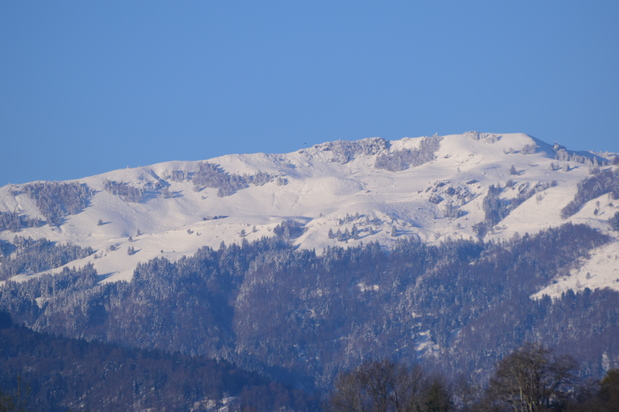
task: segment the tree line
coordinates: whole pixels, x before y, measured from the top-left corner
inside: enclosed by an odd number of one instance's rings
[[[339,373],[325,405],[326,410],[336,412],[438,412],[458,411],[501,412],[505,411],[526,412],[558,411],[573,412],[587,411],[610,412],[619,410],[619,369],[609,369],[602,380],[583,380],[578,377],[578,364],[571,356],[558,354],[540,344],[526,343],[498,362],[488,383],[472,382],[468,378],[450,379],[445,375],[435,372],[429,373],[419,365],[410,367],[390,360],[367,361],[352,370]]]
[[[367,360],[355,367],[339,372],[329,390],[321,395],[307,390],[297,389],[254,372],[244,370],[228,362],[155,350],[148,351],[42,334],[11,324],[9,315],[0,311],[0,411],[141,410],[173,411],[177,410],[210,411],[226,407],[228,411],[275,411],[386,412],[501,412],[505,411],[530,412],[554,411],[575,412],[593,411],[610,412],[619,410],[619,369],[608,369],[602,379],[584,379],[580,377],[578,363],[569,355],[561,354],[538,343],[526,343],[496,363],[488,380],[477,381],[468,377],[429,369],[422,363],[410,365],[392,360]]]

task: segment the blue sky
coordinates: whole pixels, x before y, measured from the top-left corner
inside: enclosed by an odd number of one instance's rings
[[[231,153],[288,152],[329,140],[351,140],[379,136],[389,139],[471,131],[524,132],[551,143],[556,141],[574,150],[619,151],[619,2],[613,1],[302,1],[99,1],[52,1],[5,1],[0,3],[0,185],[38,180],[74,179],[116,169],[173,160],[200,160]]]

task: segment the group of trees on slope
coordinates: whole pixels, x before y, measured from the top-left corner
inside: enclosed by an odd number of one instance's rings
[[[6,312],[0,312],[0,411],[121,411],[142,410],[165,411],[216,411],[225,406],[231,411],[240,410],[267,412],[278,410],[312,411],[319,409],[318,399],[313,395],[279,382],[267,378],[263,375],[242,369],[228,362],[155,350],[144,350],[97,342],[65,338],[43,333],[38,333],[23,327],[12,325],[10,317]]]
[[[375,169],[383,169],[394,172],[405,170],[411,167],[419,166],[434,160],[436,151],[439,149],[442,137],[438,136],[423,137],[420,142],[419,147],[414,149],[403,149],[383,154],[379,154],[376,158],[375,165]]]
[[[125,182],[119,182],[111,180],[106,179],[104,182],[104,190],[110,193],[119,197],[123,200],[127,202],[140,203],[144,198],[146,191],[142,188],[138,188],[131,185]]]
[[[45,222],[38,219],[33,219],[26,216],[17,212],[0,212],[0,231],[8,230],[12,232],[19,232],[22,228],[37,227],[43,226]]]
[[[527,343],[498,362],[488,383],[482,386],[479,382],[472,382],[466,378],[450,379],[442,374],[426,372],[419,364],[411,367],[387,360],[379,361],[367,361],[350,371],[340,373],[328,398],[326,409],[333,412],[437,412],[460,411],[495,412],[537,412],[548,411],[583,412],[587,411],[608,412],[619,410],[619,369],[610,369],[602,380],[584,380],[577,377],[578,365],[570,355],[558,356],[555,352],[539,344]]]
[[[93,192],[87,185],[76,182],[37,182],[26,184],[21,186],[21,191],[14,191],[12,195],[17,195],[23,192],[29,197],[34,200],[39,212],[45,217],[45,221],[22,214],[16,211],[12,211],[0,212],[0,231],[9,230],[13,232],[17,232],[24,228],[39,227],[46,223],[50,225],[61,225],[65,216],[78,213],[88,206]]]
[[[205,188],[214,188],[218,189],[218,196],[221,197],[229,196],[252,185],[261,186],[274,180],[276,178],[270,174],[259,171],[253,175],[228,173],[219,165],[207,162],[202,162],[198,164],[198,169],[193,175],[192,180],[196,190],[201,190]]]
[[[561,210],[561,215],[564,219],[573,215],[581,209],[586,202],[608,193],[614,199],[619,199],[619,169],[615,168],[610,168],[600,171],[598,168],[592,176],[578,183],[577,192],[573,200]]]
[[[95,252],[91,247],[82,248],[76,245],[54,242],[44,238],[36,239],[15,236],[13,242],[8,242],[0,240],[0,280],[4,280],[19,274],[36,273],[56,268],[75,260],[83,258]]]
[[[68,215],[77,214],[89,205],[93,192],[87,185],[76,182],[36,182],[23,185],[22,189],[30,198],[34,199],[37,206],[41,214],[46,218],[49,225],[58,225],[62,224],[63,218]]]

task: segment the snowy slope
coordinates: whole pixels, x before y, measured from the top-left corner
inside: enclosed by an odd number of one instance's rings
[[[190,178],[199,170],[199,162],[168,162],[139,168],[118,170],[77,180],[95,191],[88,206],[79,213],[67,216],[60,226],[44,225],[14,233],[7,230],[0,232],[0,239],[11,241],[16,234],[93,247],[97,253],[67,266],[78,266],[92,263],[105,281],[129,280],[137,264],[161,255],[173,261],[204,246],[217,247],[222,241],[228,243],[273,236],[273,228],[287,218],[305,224],[305,233],[295,241],[300,247],[321,250],[329,246],[353,246],[363,242],[377,241],[388,248],[399,239],[413,236],[427,242],[436,242],[446,238],[476,238],[475,225],[484,221],[483,200],[491,185],[502,186],[501,199],[515,199],[522,190],[538,186],[542,189],[513,210],[484,236],[488,240],[508,239],[516,234],[532,233],[568,222],[585,223],[608,233],[608,218],[619,210],[607,197],[591,201],[566,221],[559,212],[573,199],[580,181],[590,176],[590,165],[573,161],[556,161],[552,146],[524,134],[487,134],[470,132],[466,134],[427,138],[406,138],[395,141],[374,138],[351,142],[331,142],[286,154],[258,154],[230,155],[208,160],[232,175],[254,175],[259,172],[268,173],[271,180],[263,185],[251,184],[228,196],[219,197],[217,188],[198,188]],[[579,269],[544,289],[543,293],[559,294],[567,288],[608,287],[619,289],[618,275],[619,247],[617,241],[594,252],[588,261],[579,263]],[[0,188],[0,212],[17,212],[30,218],[44,219],[33,200],[22,190],[24,185],[11,185]],[[413,165],[392,170],[376,167],[408,153],[419,153],[429,141],[436,144],[430,158]],[[144,199],[139,203],[127,201],[105,189],[106,181],[122,182],[145,191]],[[329,236],[329,231],[351,232],[358,231],[357,239],[338,240]],[[126,252],[130,246],[137,252],[132,256]]]

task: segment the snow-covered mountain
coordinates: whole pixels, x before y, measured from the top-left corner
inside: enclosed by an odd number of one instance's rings
[[[537,295],[557,295],[569,288],[576,289],[609,287],[619,290],[619,242],[616,231],[610,230],[609,219],[619,212],[619,205],[610,190],[593,191],[595,197],[582,197],[585,183],[601,173],[613,182],[619,172],[613,154],[573,153],[558,145],[550,145],[525,134],[494,134],[471,132],[459,135],[423,137],[390,141],[380,138],[329,142],[287,154],[255,154],[229,155],[199,162],[173,161],[144,167],[118,170],[69,182],[40,182],[0,187],[0,240],[12,242],[15,236],[39,238],[93,248],[95,253],[66,265],[81,267],[91,262],[104,281],[130,280],[136,265],[162,255],[172,261],[195,252],[201,247],[274,236],[275,228],[289,219],[305,229],[295,241],[301,248],[321,250],[328,247],[377,242],[388,248],[403,237],[415,237],[425,242],[437,242],[449,238],[481,238],[498,241],[568,223],[583,223],[615,237],[614,241],[594,251],[587,261],[579,262],[571,273],[560,275]],[[36,274],[17,274],[16,281]]]

